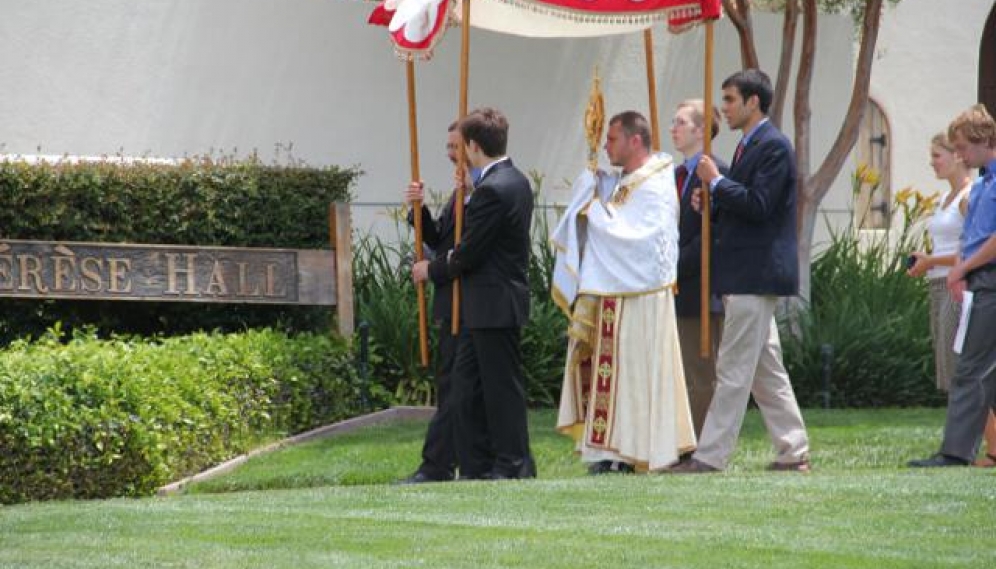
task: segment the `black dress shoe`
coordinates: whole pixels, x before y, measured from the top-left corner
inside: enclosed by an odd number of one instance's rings
[[[625,462],[619,461],[604,460],[590,465],[588,469],[588,474],[594,476],[606,474],[631,474],[635,472],[635,468],[631,465]]]
[[[490,473],[486,473],[482,474],[469,474],[465,475],[461,473],[455,480],[459,482],[465,482],[483,480],[489,479]]]
[[[907,463],[907,467],[916,468],[950,467],[953,466],[967,466],[969,463],[965,460],[940,453],[938,453],[926,459],[912,460]]]
[[[420,471],[418,471],[406,478],[398,481],[398,485],[407,485],[449,481],[453,479],[451,478],[432,477]]]

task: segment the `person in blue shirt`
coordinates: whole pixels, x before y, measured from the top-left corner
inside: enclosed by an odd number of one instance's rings
[[[928,458],[908,462],[909,467],[931,467],[964,466],[972,463],[978,451],[982,431],[990,411],[996,409],[996,122],[981,103],[972,107],[958,116],[949,126],[948,133],[957,153],[969,167],[984,168],[987,173],[976,180],[971,190],[958,260],[947,276],[947,286],[955,301],[968,302],[966,290],[972,293],[965,336],[956,371],[951,384],[943,441],[939,452]]]

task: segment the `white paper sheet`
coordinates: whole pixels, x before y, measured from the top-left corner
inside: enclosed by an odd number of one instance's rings
[[[963,294],[959,324],[956,333],[953,347],[953,351],[957,354],[961,354],[969,322],[973,300],[973,292],[965,290]]]

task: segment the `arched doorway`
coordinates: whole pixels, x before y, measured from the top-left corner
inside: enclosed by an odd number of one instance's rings
[[[978,96],[979,102],[984,103],[990,113],[996,115],[996,7],[994,7],[988,16],[982,36],[979,61],[979,92]]]
[[[890,145],[892,141],[889,122],[881,106],[874,99],[869,98],[859,131],[859,136],[856,147],[858,164],[874,169],[879,174],[880,184],[872,193],[866,185],[855,198],[854,207],[854,226],[860,229],[889,229],[891,216],[891,156]]]

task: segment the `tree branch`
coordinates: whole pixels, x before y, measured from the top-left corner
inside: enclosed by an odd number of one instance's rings
[[[731,22],[740,33],[745,25],[743,18],[739,12],[736,5],[734,4],[734,0],[722,0],[723,8],[727,17],[729,18]]]
[[[857,141],[860,125],[863,119],[868,101],[870,78],[882,9],[882,0],[867,0],[862,24],[860,45],[852,93],[845,120],[826,158],[812,178],[806,181],[804,190],[808,198],[818,203],[823,199]]]
[[[781,129],[785,101],[791,72],[799,11],[798,0],[786,0],[785,14],[783,22],[783,40],[772,106],[769,115],[773,123]]]
[[[818,10],[816,0],[802,0],[803,12],[803,34],[799,68],[796,80],[796,87],[794,105],[794,132],[797,167],[797,172],[800,181],[807,180],[810,173],[810,118],[811,114],[810,99],[810,93],[815,60]],[[800,213],[806,196],[801,196],[798,204]]]
[[[721,0],[727,15],[737,30],[740,41],[742,65],[744,69],[751,68],[759,68],[759,63],[754,38],[750,5],[749,0]]]

